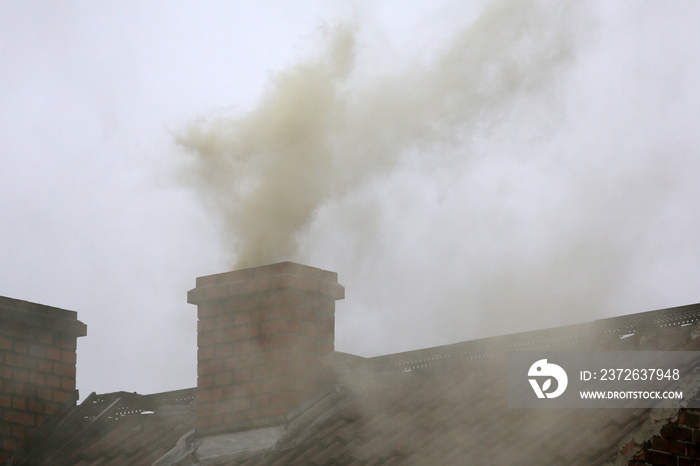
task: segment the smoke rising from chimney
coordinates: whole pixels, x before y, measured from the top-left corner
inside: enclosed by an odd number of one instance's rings
[[[516,94],[535,92],[548,82],[557,67],[571,58],[570,14],[564,6],[518,1],[501,1],[488,8],[480,18],[458,33],[430,63],[406,67],[403,72],[387,76],[357,77],[367,70],[358,70],[357,55],[361,53],[357,28],[351,24],[325,30],[326,48],[323,53],[277,74],[257,107],[241,116],[218,116],[193,123],[177,137],[178,144],[194,156],[189,175],[199,194],[223,222],[226,240],[238,268],[286,260],[302,260],[297,245],[319,208],[331,198],[342,196],[376,176],[391,172],[406,153],[417,147],[427,150],[454,142],[459,134],[468,134],[499,118]]]
[[[690,174],[698,171],[693,85],[696,68],[672,47],[687,42],[693,16],[670,9],[656,12],[632,5],[616,8],[603,3],[502,0],[493,2],[422,56],[423,49],[398,56],[380,47],[362,22],[325,29],[323,51],[273,76],[257,107],[239,114],[216,116],[194,122],[178,135],[178,143],[191,156],[186,170],[188,181],[223,225],[224,239],[236,268],[290,260],[341,272],[353,310],[352,317],[338,313],[338,348],[368,355],[466,340],[471,338],[593,320],[598,317],[696,302],[688,287],[669,280],[661,287],[652,277],[672,277],[675,265],[693,270],[680,251],[699,251],[693,233],[700,233],[691,200],[700,194]],[[678,287],[671,302],[664,289]]]

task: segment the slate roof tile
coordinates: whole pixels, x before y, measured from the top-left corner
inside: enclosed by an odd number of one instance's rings
[[[273,465],[430,464],[601,464],[614,460],[626,441],[651,421],[649,409],[509,409],[505,380],[507,376],[507,351],[513,349],[624,349],[653,348],[699,350],[700,339],[690,340],[691,324],[700,321],[700,306],[695,305],[669,312],[646,313],[587,324],[487,339],[369,359],[338,377],[346,395],[338,398],[350,403],[345,407],[338,402],[338,409],[297,444],[286,450],[271,450],[248,455],[225,463],[231,465],[269,464]],[[171,449],[195,424],[194,389],[145,396],[125,393],[92,395],[66,417],[61,431],[43,433],[44,437],[34,448],[17,457],[15,464],[41,464],[37,459],[50,458],[50,464],[91,465],[151,464]],[[623,339],[618,337],[629,332],[634,336]],[[642,448],[643,439],[632,447]]]

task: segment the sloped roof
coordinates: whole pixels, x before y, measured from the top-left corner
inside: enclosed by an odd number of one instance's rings
[[[232,461],[226,464],[464,464],[491,464],[584,465],[614,463],[623,464],[642,448],[644,442],[659,432],[662,426],[678,417],[678,410],[640,409],[509,409],[507,389],[507,352],[515,350],[699,350],[700,340],[691,337],[700,316],[700,306],[694,305],[598,321],[591,323],[465,342],[458,344],[373,358],[345,373],[344,382],[355,401],[329,418],[311,435],[288,451],[268,452],[251,458]]]
[[[478,340],[367,359],[347,355],[339,357],[337,386],[289,414],[286,430],[271,448],[256,452],[242,448],[228,456],[220,456],[216,464],[244,465],[261,464],[508,464],[626,464],[664,425],[679,418],[679,410],[639,409],[508,409],[507,384],[507,352],[517,350],[700,350],[700,304],[596,321],[590,323]],[[41,464],[40,459],[51,459],[46,464],[104,465],[109,464],[151,464],[169,452],[162,464],[194,464],[193,456],[202,454],[201,442],[192,435],[195,419],[191,404],[196,393],[194,389],[146,396],[124,393],[91,396],[61,420],[61,424],[43,433],[27,450],[15,456],[10,464]]]
[[[185,433],[194,428],[195,417],[191,407],[196,395],[196,388],[149,395],[140,395],[135,393],[119,392],[100,395],[91,394],[78,406],[47,423],[30,442],[10,459],[8,465],[110,465],[151,464],[172,448]]]

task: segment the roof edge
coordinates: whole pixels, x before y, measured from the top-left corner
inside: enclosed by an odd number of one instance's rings
[[[0,297],[0,321],[11,325],[25,328],[40,329],[53,332],[60,332],[69,334],[76,337],[86,336],[87,332],[87,325],[77,319],[77,312],[27,301],[1,296]]]
[[[603,341],[619,341],[621,338],[654,328],[670,328],[696,324],[700,319],[700,303],[596,320],[590,322],[483,338],[465,341],[457,343],[378,356],[367,358],[367,362],[375,364],[377,368],[385,370],[412,370],[433,365],[450,359],[456,356],[478,359],[510,351],[537,350],[546,349],[556,344],[564,344],[573,345],[594,340]]]

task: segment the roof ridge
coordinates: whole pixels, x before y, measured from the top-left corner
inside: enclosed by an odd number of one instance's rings
[[[408,371],[429,366],[458,357],[469,359],[480,359],[509,351],[550,349],[553,343],[564,343],[567,347],[597,338],[612,338],[618,340],[650,328],[664,329],[690,325],[700,321],[700,303],[622,316],[600,319],[589,322],[489,337],[432,347],[373,357],[366,360],[381,370],[398,369]]]

